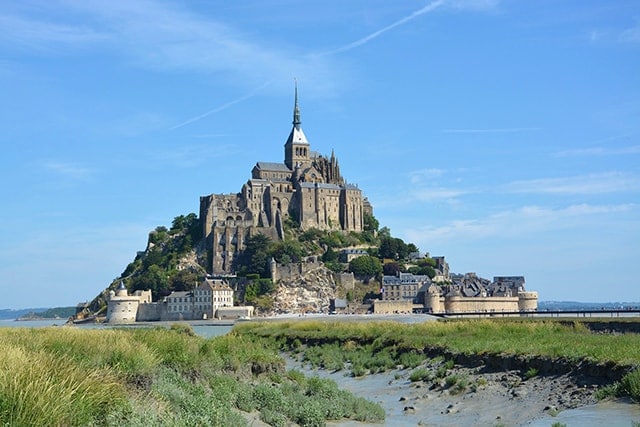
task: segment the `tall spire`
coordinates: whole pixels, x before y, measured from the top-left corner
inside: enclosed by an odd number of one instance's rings
[[[292,125],[293,124],[297,130],[298,128],[299,130],[301,122],[300,117],[300,112],[298,104],[298,96],[297,83],[297,79],[294,79],[295,85],[295,97],[294,112]]]

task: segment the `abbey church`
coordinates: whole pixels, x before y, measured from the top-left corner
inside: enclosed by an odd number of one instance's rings
[[[261,233],[275,239],[283,239],[283,222],[289,218],[297,222],[302,230],[311,229],[353,231],[359,232],[363,230],[363,213],[372,213],[372,208],[358,187],[348,183],[341,177],[338,161],[333,152],[328,158],[312,151],[309,143],[301,127],[300,113],[296,87],[292,128],[284,146],[284,163],[258,162],[252,170],[251,178],[243,186],[239,194],[213,194],[200,197],[200,219],[208,248],[212,253],[212,270],[213,274],[233,273],[233,258],[242,250],[248,237]]]

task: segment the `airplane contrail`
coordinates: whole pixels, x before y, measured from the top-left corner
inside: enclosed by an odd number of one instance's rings
[[[326,56],[347,51],[359,46],[363,45],[376,38],[384,33],[404,24],[420,16],[430,12],[436,9],[445,3],[445,0],[437,0],[430,3],[424,7],[397,21],[360,39],[346,45],[333,50],[318,54],[317,56]]]
[[[256,95],[259,91],[272,84],[272,81],[269,81],[259,87],[248,94],[233,100],[197,116],[191,118],[181,123],[170,128],[170,130],[174,130],[182,127],[202,119],[210,115],[224,110],[236,104],[246,100]]]

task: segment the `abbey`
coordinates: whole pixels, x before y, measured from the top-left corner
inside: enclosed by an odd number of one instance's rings
[[[338,162],[333,152],[329,158],[312,151],[309,143],[301,127],[300,112],[296,86],[292,128],[284,146],[284,163],[258,162],[252,170],[251,177],[237,194],[213,194],[200,197],[200,219],[204,236],[213,255],[211,269],[214,274],[233,273],[233,260],[237,253],[243,249],[247,238],[258,233],[264,234],[273,239],[283,239],[283,222],[289,218],[297,222],[303,230],[314,228],[325,230],[363,231],[363,213],[371,213],[372,208],[357,186],[346,183],[340,173]]]

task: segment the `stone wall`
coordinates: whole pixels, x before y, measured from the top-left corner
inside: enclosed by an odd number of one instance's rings
[[[445,312],[450,313],[479,312],[515,312],[519,311],[519,297],[473,297],[451,296],[444,298],[444,304]]]
[[[408,313],[412,313],[413,305],[411,301],[380,300],[374,300],[373,311],[374,314],[389,314]]]
[[[160,303],[148,303],[146,304],[140,304],[138,307],[138,316],[137,320],[142,322],[149,321],[156,321],[163,320],[163,313],[166,314],[166,304]]]
[[[235,306],[233,307],[219,307],[216,312],[215,317],[218,319],[230,319],[249,318],[253,317],[254,311],[254,306]]]
[[[337,274],[337,282],[346,290],[353,290],[355,286],[355,280],[354,276],[352,272],[342,272],[344,273]]]

